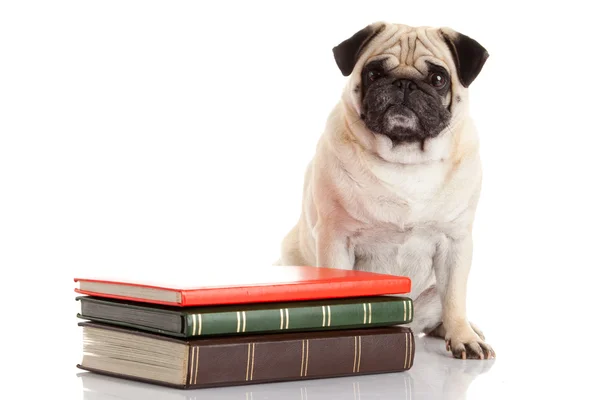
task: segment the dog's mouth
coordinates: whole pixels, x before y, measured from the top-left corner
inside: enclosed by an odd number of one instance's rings
[[[419,119],[415,112],[405,105],[391,105],[383,114],[383,124],[386,132],[392,132],[396,133],[400,136],[407,134],[420,133]]]
[[[443,115],[436,107],[429,104],[424,105],[418,104],[409,104],[403,102],[389,104],[377,110],[369,109],[368,104],[364,105],[364,112],[361,117],[365,125],[373,134],[386,136],[396,145],[404,143],[411,143],[420,142],[422,147],[427,139],[431,139],[437,137],[443,130],[446,126],[449,119],[448,110],[442,110],[447,115]]]
[[[424,130],[419,117],[411,108],[404,104],[391,104],[384,109],[383,112],[367,112],[362,116],[366,126],[375,134],[380,134],[388,137],[394,141],[404,142],[417,141],[421,141],[431,136]]]

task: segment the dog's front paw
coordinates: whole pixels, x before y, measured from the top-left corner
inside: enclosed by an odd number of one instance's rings
[[[492,347],[484,341],[480,335],[470,326],[466,324],[465,325],[447,332],[445,337],[446,343],[446,350],[451,352],[455,358],[468,359],[489,359],[497,357]]]

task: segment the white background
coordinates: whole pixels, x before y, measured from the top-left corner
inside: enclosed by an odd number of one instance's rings
[[[480,325],[498,354],[498,376],[493,370],[471,386],[469,398],[494,398],[514,392],[565,394],[595,377],[598,279],[600,138],[598,99],[600,91],[597,15],[589,2],[334,1],[298,2],[106,1],[5,1],[0,4],[0,263],[2,274],[2,336],[6,343],[2,360],[12,370],[10,382],[27,390],[54,391],[69,399],[82,396],[73,367],[80,359],[80,333],[76,326],[73,277],[99,273],[167,271],[174,276],[188,276],[191,282],[217,269],[242,270],[270,264],[278,258],[279,242],[299,216],[303,174],[330,110],[339,99],[345,80],[335,65],[330,48],[373,21],[384,20],[415,25],[449,26],[478,40],[491,55],[471,89],[471,110],[480,131],[485,181],[475,227],[475,250],[468,297],[468,316]],[[25,382],[43,381],[33,388]]]

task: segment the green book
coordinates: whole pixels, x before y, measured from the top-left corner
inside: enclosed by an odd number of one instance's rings
[[[81,304],[81,309],[77,316],[81,319],[100,322],[178,337],[194,337],[220,335],[235,335],[276,332],[300,331],[337,330],[399,325],[410,323],[413,318],[413,306],[411,298],[399,296],[381,296],[289,302],[285,303],[263,303],[201,307],[178,307],[135,302],[89,296],[76,297]]]

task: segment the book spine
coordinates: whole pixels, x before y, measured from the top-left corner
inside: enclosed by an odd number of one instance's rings
[[[267,342],[252,342],[250,335],[247,343],[212,345],[191,345],[189,349],[186,384],[186,388],[216,387],[230,385],[290,381],[297,380],[407,371],[413,365],[415,350],[414,336],[410,328],[402,332],[370,335]]]
[[[215,313],[185,314],[185,335],[191,337],[214,335],[252,333],[294,330],[325,330],[338,329],[343,327],[354,328],[373,326],[404,324],[412,322],[413,318],[413,304],[411,298],[404,298],[397,301],[330,305],[258,310]]]

